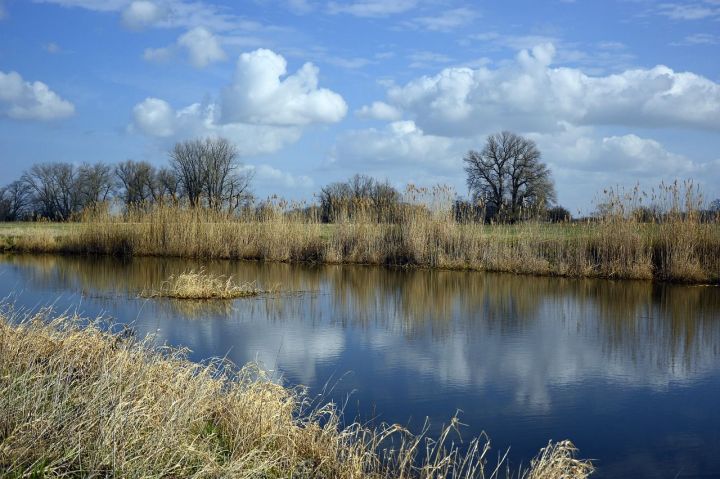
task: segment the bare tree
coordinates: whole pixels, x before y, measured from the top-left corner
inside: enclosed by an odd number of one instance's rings
[[[169,154],[171,167],[179,179],[184,196],[188,199],[190,206],[195,207],[200,205],[201,196],[204,188],[205,168],[203,167],[205,150],[202,140],[192,140],[183,142],[176,143]]]
[[[356,174],[347,181],[332,183],[322,188],[319,194],[321,219],[326,222],[335,222],[344,219],[355,219],[361,207],[370,213],[375,221],[393,221],[395,212],[400,199],[400,193],[387,182],[382,183],[368,176]]]
[[[0,189],[0,220],[5,221],[17,221],[26,218],[29,214],[29,208],[31,204],[32,198],[28,185],[21,181],[17,180]]]
[[[219,210],[225,206],[230,210],[234,210],[242,201],[248,197],[252,174],[251,170],[242,170],[237,159],[237,151],[234,145],[225,138],[208,138],[204,140],[199,139],[177,143],[170,152],[171,167],[178,179],[183,193],[187,198],[190,205],[194,207],[204,205],[211,208]]]
[[[251,170],[239,171],[238,173],[231,175],[226,184],[224,200],[230,213],[239,209],[243,205],[247,205],[253,201],[253,196],[250,189],[251,183],[255,173]]]
[[[205,154],[204,168],[205,172],[204,185],[206,199],[209,207],[216,209],[220,209],[225,202],[229,200],[228,195],[231,185],[234,181],[238,172],[237,155],[237,149],[227,139],[221,138],[215,139],[206,139],[204,144]]]
[[[165,167],[158,169],[155,175],[155,181],[156,185],[155,189],[156,193],[156,201],[163,203],[169,200],[176,205],[179,203],[180,179],[172,169]]]
[[[513,133],[505,131],[489,136],[485,146],[481,152],[470,150],[464,159],[468,187],[471,191],[475,200],[483,203],[490,217],[494,219],[514,221],[520,219],[522,211],[536,211],[555,201],[555,192],[549,169],[541,160],[541,154],[533,141]]]
[[[119,182],[122,197],[125,205],[137,207],[146,204],[154,199],[157,194],[155,188],[155,170],[153,166],[146,162],[138,162],[131,160],[127,160],[116,165],[115,170],[115,174]]]
[[[109,200],[115,188],[115,182],[113,176],[113,170],[110,165],[102,163],[88,164],[87,163],[80,166],[78,170],[78,177],[77,181],[81,202],[84,207],[105,202]]]
[[[22,177],[21,179],[32,193],[33,205],[36,214],[42,217],[54,220],[66,220],[81,209],[82,205],[77,185],[77,171],[71,163],[46,163],[32,166]]]

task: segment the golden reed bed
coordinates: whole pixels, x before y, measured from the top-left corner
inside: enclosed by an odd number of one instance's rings
[[[670,215],[663,222],[645,223],[618,214],[594,222],[555,224],[530,222],[513,225],[460,224],[448,215],[408,214],[395,224],[358,220],[327,225],[304,217],[279,213],[251,219],[234,217],[208,210],[159,206],[122,215],[96,214],[57,235],[54,229],[45,234],[41,228],[4,237],[4,249],[11,251],[230,259],[295,262],[350,263],[496,271],[528,274],[625,279],[647,279],[695,283],[715,283],[720,281],[720,226],[717,221],[703,222],[694,214]]]

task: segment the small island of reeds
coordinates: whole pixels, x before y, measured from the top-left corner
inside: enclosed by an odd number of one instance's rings
[[[255,296],[264,292],[256,286],[255,282],[236,283],[231,276],[215,275],[209,273],[203,269],[197,271],[189,270],[176,275],[172,275],[157,288],[143,291],[139,296],[149,298],[163,298],[197,300],[206,300],[217,299],[224,300]]]

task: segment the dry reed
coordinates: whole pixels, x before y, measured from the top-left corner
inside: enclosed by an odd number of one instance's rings
[[[198,300],[213,299],[233,299],[245,297],[256,296],[264,292],[251,282],[236,284],[231,276],[215,275],[207,273],[203,268],[198,271],[190,270],[176,275],[172,275],[156,289],[141,292],[141,296],[150,298],[157,297]]]
[[[342,427],[341,414],[333,404],[312,408],[305,389],[290,389],[273,382],[264,371],[251,364],[240,370],[220,360],[199,364],[188,361],[183,351],[153,347],[150,339],[138,340],[126,332],[109,334],[103,324],[70,317],[48,318],[46,314],[22,320],[6,313],[0,318],[0,468],[7,477],[187,477],[200,478],[223,477],[429,478],[494,478],[510,474],[506,462],[486,471],[489,448],[487,437],[476,438],[459,449],[453,439],[458,423],[455,418],[434,441],[426,436],[427,428],[415,436],[396,424],[373,429],[358,424]],[[573,444],[564,441],[546,447],[517,478],[582,479],[593,473],[592,463],[577,459]]]
[[[9,249],[35,252],[42,251],[71,253],[259,260],[289,262],[353,263],[496,271],[542,275],[658,280],[703,283],[720,281],[720,225],[717,218],[701,218],[699,194],[692,184],[664,186],[647,201],[656,213],[648,220],[641,218],[643,194],[636,189],[629,193],[609,191],[599,208],[603,214],[588,221],[553,224],[530,221],[512,225],[498,225],[457,222],[452,212],[449,190],[410,188],[402,204],[379,216],[395,218],[393,222],[377,222],[378,213],[361,201],[352,205],[352,219],[334,224],[320,223],[317,213],[302,214],[303,205],[292,205],[276,200],[249,214],[237,216],[209,210],[159,206],[132,211],[121,215],[97,214],[89,217],[72,232],[51,238],[18,237]]]

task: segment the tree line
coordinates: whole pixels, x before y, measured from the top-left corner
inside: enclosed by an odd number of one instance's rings
[[[251,185],[252,173],[239,162],[237,149],[225,138],[208,138],[178,142],[168,153],[168,165],[158,168],[147,162],[129,160],[113,165],[105,163],[75,165],[71,163],[45,163],[32,166],[17,180],[0,189],[0,220],[10,221],[42,218],[55,221],[71,220],[89,208],[115,201],[127,209],[147,207],[156,204],[182,205],[224,210],[232,214],[252,205]],[[485,221],[511,222],[540,217],[558,221],[570,219],[570,212],[555,205],[555,191],[550,171],[542,161],[540,152],[533,141],[507,131],[488,136],[484,149],[468,151],[464,161],[470,200],[453,199],[451,213],[458,222]],[[379,222],[396,222],[409,206],[399,191],[388,183],[363,175],[355,175],[346,181],[330,183],[319,191],[314,212],[324,222],[351,221],[360,217]]]
[[[177,143],[169,153],[169,165],[158,168],[147,162],[129,160],[113,165],[105,163],[83,164],[79,166],[65,162],[37,164],[25,171],[20,178],[0,189],[0,220],[13,221],[43,218],[54,221],[66,221],[74,218],[86,209],[117,200],[126,208],[136,208],[156,204],[187,204],[194,207],[200,206],[233,212],[250,199],[251,172],[242,168],[236,148],[225,138],[210,138],[202,140],[198,139]]]

